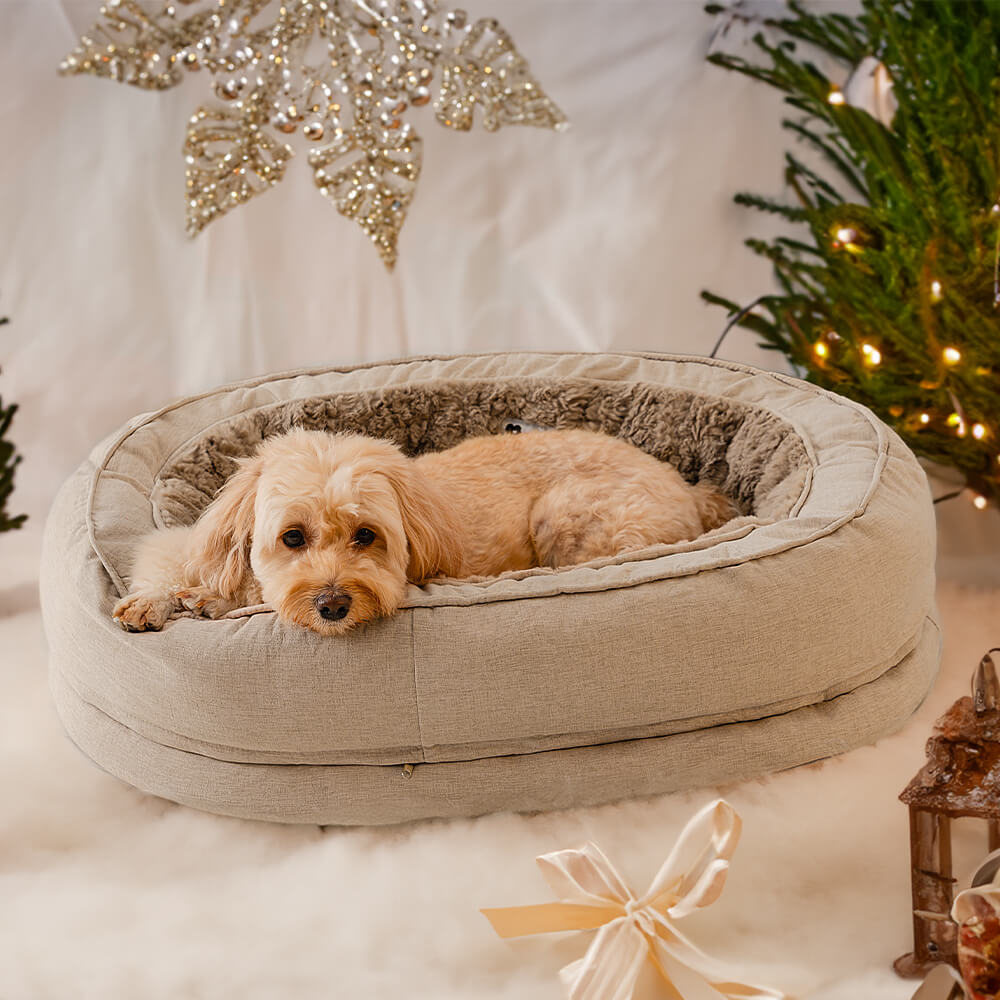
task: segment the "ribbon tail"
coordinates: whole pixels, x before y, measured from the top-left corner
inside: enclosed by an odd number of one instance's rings
[[[788,1000],[785,993],[768,988],[738,983],[712,983],[713,987],[729,1000]]]
[[[765,987],[716,979],[719,963],[683,938],[677,941],[666,940],[661,936],[657,936],[650,945],[650,954],[662,977],[679,990],[685,1000],[789,1000],[784,993]],[[703,967],[715,965],[715,969],[708,971]]]
[[[601,926],[583,959],[569,964],[561,970],[560,977],[568,987],[570,1000],[630,1000],[637,979],[649,952],[646,938],[633,924],[622,919]]]
[[[663,980],[673,988],[677,995],[685,1000],[727,1000],[727,995],[721,992],[694,969],[665,952],[661,951],[654,959],[654,963]]]
[[[595,906],[579,903],[554,902],[520,906],[480,909],[500,938],[508,938],[543,933],[591,929],[602,926],[614,919],[622,916],[622,906]]]

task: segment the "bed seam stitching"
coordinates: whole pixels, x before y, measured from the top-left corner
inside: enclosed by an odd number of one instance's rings
[[[414,690],[414,700],[420,750],[421,762],[427,762],[427,749],[424,738],[420,705],[420,696],[417,672],[416,644],[415,627],[416,611],[422,609],[414,609],[410,617],[411,662]]]

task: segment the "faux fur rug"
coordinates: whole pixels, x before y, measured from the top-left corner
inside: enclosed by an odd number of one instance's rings
[[[725,891],[717,904],[684,920],[684,929],[707,951],[731,964],[734,977],[779,988],[805,1000],[904,1000],[917,985],[896,979],[890,962],[911,946],[907,814],[895,796],[919,767],[932,720],[967,689],[973,670],[985,649],[1000,644],[1000,592],[938,588],[947,637],[942,672],[932,695],[901,733],[848,755],[746,784],[589,809],[529,816],[502,814],[465,821],[430,822],[379,830],[284,827],[213,817],[144,796],[96,770],[65,739],[46,695],[46,654],[36,596],[40,518],[28,530],[0,538],[3,579],[0,589],[0,999],[5,1000],[242,1000],[356,998],[555,1000],[563,996],[557,969],[584,953],[588,933],[504,942],[495,937],[478,907],[549,901],[551,897],[534,864],[535,855],[594,839],[638,892],[646,888],[685,822],[701,805],[722,793],[744,817],[744,832]],[[985,829],[967,820],[955,828],[960,885],[986,851]],[[646,979],[638,996],[655,997],[655,980]]]

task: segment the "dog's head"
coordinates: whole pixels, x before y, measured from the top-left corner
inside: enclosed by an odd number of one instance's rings
[[[256,577],[264,600],[273,605],[280,617],[322,634],[334,635],[399,609],[409,581],[418,583],[436,574],[456,575],[460,564],[456,525],[445,496],[391,443],[362,436],[295,430],[265,441],[226,484],[196,526],[197,554],[188,566],[224,596],[235,596],[246,586],[248,573]]]

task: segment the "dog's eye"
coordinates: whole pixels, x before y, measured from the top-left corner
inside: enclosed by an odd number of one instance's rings
[[[376,537],[375,532],[368,528],[362,527],[355,533],[354,540],[356,544],[362,547],[366,547],[372,544]]]
[[[305,537],[302,531],[298,529],[290,529],[282,534],[281,539],[284,544],[290,548],[297,548],[305,545]]]

